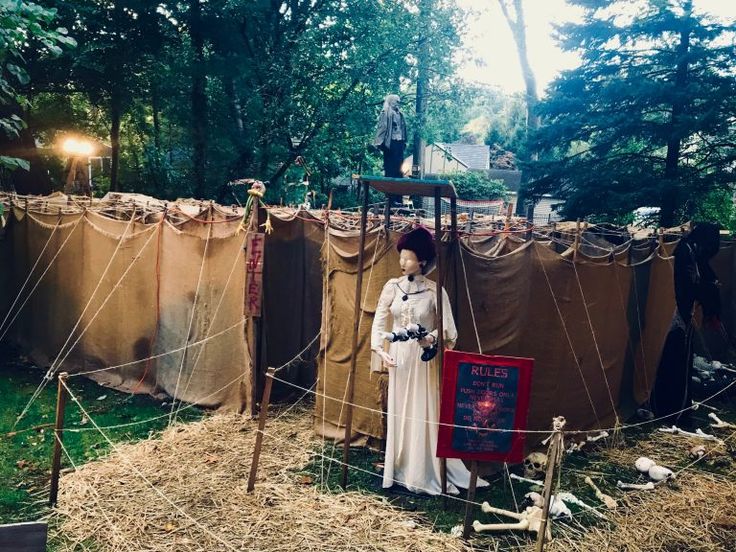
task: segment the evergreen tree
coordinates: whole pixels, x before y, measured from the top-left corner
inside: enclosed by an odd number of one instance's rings
[[[736,29],[694,10],[692,0],[569,0],[585,10],[582,22],[559,27],[562,47],[581,53],[581,67],[564,73],[550,85],[549,96],[539,108],[545,125],[536,135],[535,146],[541,155],[534,167],[533,193],[551,193],[566,198],[565,214],[570,217],[596,215],[613,219],[624,216],[639,206],[660,206],[660,225],[669,226],[692,215],[701,199],[716,190],[730,187],[735,181],[733,166],[736,156],[733,137],[736,118],[736,55],[731,33]]]

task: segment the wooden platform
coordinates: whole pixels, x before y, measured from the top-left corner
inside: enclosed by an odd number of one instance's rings
[[[451,198],[457,198],[457,194],[454,186],[449,180],[434,180],[403,178],[396,178],[368,175],[356,175],[355,177],[359,182],[367,184],[377,190],[387,194],[434,197],[439,188],[440,197]]]

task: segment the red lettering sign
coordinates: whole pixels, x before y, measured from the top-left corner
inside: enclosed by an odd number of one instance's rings
[[[248,236],[246,244],[246,269],[245,306],[247,314],[254,317],[260,317],[261,313],[262,295],[262,279],[264,247],[265,235],[262,233],[256,233]]]
[[[443,380],[437,453],[438,457],[501,462],[519,462],[523,460],[524,446],[524,434],[513,430],[525,430],[531,385],[532,359],[474,354],[457,351],[446,351],[444,355]]]

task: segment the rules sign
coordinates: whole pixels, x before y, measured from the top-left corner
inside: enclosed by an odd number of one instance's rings
[[[446,351],[444,355],[443,381],[437,457],[500,462],[522,462],[524,450],[524,437],[530,393],[533,359],[475,354],[456,351]]]

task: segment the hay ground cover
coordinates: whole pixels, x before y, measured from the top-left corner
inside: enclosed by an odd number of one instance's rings
[[[350,484],[346,492],[338,484],[343,450],[314,436],[311,403],[277,406],[268,421],[258,482],[254,494],[245,490],[257,422],[246,416],[189,412],[195,421],[165,428],[168,419],[109,431],[117,450],[111,449],[97,431],[70,433],[65,441],[78,470],[62,476],[58,509],[51,514],[46,508],[51,430],[36,427],[53,421],[55,389],[47,389],[34,405],[24,426],[36,429],[0,438],[1,463],[0,506],[4,522],[49,517],[51,532],[50,550],[57,552],[139,550],[185,552],[207,550],[533,550],[533,538],[521,532],[474,536],[468,544],[450,535],[451,528],[463,520],[464,502],[380,489],[380,454],[363,448],[350,451]],[[604,511],[606,522],[572,506],[573,520],[553,523],[554,540],[547,550],[676,551],[722,552],[735,550],[736,521],[730,513],[736,486],[733,430],[708,430],[707,408],[695,412],[695,426],[717,434],[727,444],[705,443],[707,455],[695,464],[688,456],[689,449],[702,441],[657,432],[661,424],[625,431],[616,441],[600,442],[565,456],[558,486],[594,506],[602,507],[582,478],[588,475],[620,504],[616,511]],[[159,401],[117,393],[80,378],[73,378],[72,389],[98,424],[104,426],[148,419],[169,412]],[[12,407],[3,410],[3,430],[10,426],[43,374],[21,360],[5,360],[0,379],[0,391]],[[630,467],[643,454],[681,473],[676,481],[649,492],[621,492],[615,481],[644,482]],[[516,481],[511,488],[504,472],[489,476],[491,487],[479,490],[475,500],[514,511],[533,487]],[[722,419],[736,423],[732,396],[715,404]],[[68,428],[89,427],[72,401],[67,417]],[[487,523],[509,521],[484,514],[476,507],[472,517]]]
[[[0,350],[0,491],[0,524],[34,520],[48,513],[47,506],[57,390],[55,381],[46,387],[14,430],[13,424],[46,373],[19,355],[17,351],[4,345]],[[69,384],[98,423],[105,426],[133,423],[167,414],[170,404],[162,405],[165,401],[142,395],[133,396],[102,387],[91,380],[80,378],[70,378]],[[65,445],[75,463],[81,464],[105,455],[109,449],[107,442],[93,429],[74,403],[68,402],[66,412],[66,427],[85,431],[65,433]],[[124,427],[108,432],[114,441],[134,441],[154,435],[166,426],[167,418],[151,422]],[[184,420],[198,419],[202,414],[202,409],[190,408],[180,414]],[[62,465],[69,468],[69,462],[64,457]]]
[[[185,552],[200,550],[533,550],[533,539],[524,533],[500,533],[475,537],[468,543],[451,536],[448,529],[461,521],[464,504],[450,500],[444,512],[441,499],[380,490],[375,464],[381,457],[363,449],[352,450],[350,484],[346,492],[337,485],[340,467],[329,459],[341,457],[341,449],[326,446],[314,435],[310,403],[274,412],[268,422],[256,491],[245,492],[257,421],[238,415],[214,415],[198,422],[174,426],[158,437],[122,446],[107,458],[93,462],[63,477],[59,507],[53,518],[53,549],[66,552],[81,550],[169,550]],[[732,448],[713,444],[704,459],[694,465],[687,455],[691,440],[652,431],[638,430],[627,435],[614,447],[597,445],[586,452],[566,456],[559,485],[589,504],[601,507],[582,477],[589,475],[620,503],[616,511],[604,511],[606,522],[576,508],[573,520],[553,523],[555,539],[548,550],[622,550],[636,552],[661,550],[732,551],[734,525],[727,512],[736,490]],[[632,483],[639,479],[630,464],[642,453],[675,470],[685,468],[676,481],[649,492],[624,493],[614,488],[618,478]],[[508,509],[514,509],[514,502],[503,475],[492,476],[492,490],[479,491],[478,498]],[[513,484],[517,500],[530,489],[527,484]],[[473,517],[488,522],[500,521],[475,509]],[[733,441],[732,432],[721,436]]]

